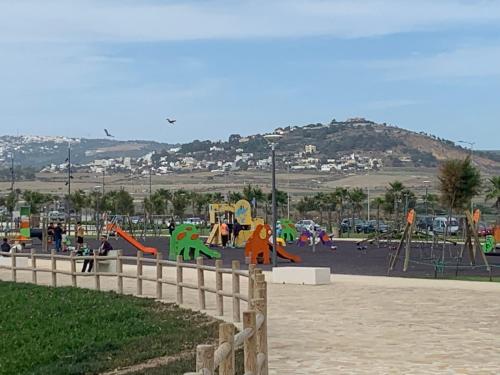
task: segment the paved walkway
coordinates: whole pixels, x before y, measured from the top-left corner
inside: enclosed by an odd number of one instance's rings
[[[442,280],[430,280],[338,275],[332,277],[332,285],[323,286],[269,285],[269,323],[270,375],[312,374],[500,374],[500,284]],[[185,291],[185,307],[197,308],[197,291]],[[102,290],[113,290],[117,282],[110,278],[101,278]],[[207,313],[215,315],[215,296],[207,294]],[[136,280],[126,280],[124,284],[125,291],[131,294],[135,292]],[[172,287],[165,287],[164,295],[167,300],[174,301],[176,290]],[[144,294],[151,296],[155,294],[154,283],[144,282]],[[93,287],[93,278],[78,278],[79,287]],[[225,317],[229,320],[232,315],[230,299],[225,299]],[[185,270],[185,281],[194,283],[195,277],[193,270]],[[19,280],[31,280],[31,273],[18,271]],[[58,276],[58,284],[70,284],[70,277]],[[1,270],[0,279],[10,280],[10,271]],[[49,274],[40,274],[39,281],[49,284]],[[212,273],[206,273],[207,286],[215,282]],[[173,280],[175,276],[175,269],[167,269],[167,276]],[[145,274],[154,274],[154,269],[144,266]],[[134,273],[134,266],[126,265],[125,272]],[[230,288],[230,277],[224,280],[224,288]],[[246,288],[246,280],[242,279],[242,288]],[[246,308],[243,302],[242,311]]]

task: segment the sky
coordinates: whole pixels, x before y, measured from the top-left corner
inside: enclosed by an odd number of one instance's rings
[[[103,137],[105,127],[119,139],[148,139],[171,143],[191,141],[195,139],[227,139],[232,133],[251,134],[266,132],[278,127],[341,120],[352,117],[361,117],[439,136],[450,140],[474,142],[474,149],[499,149],[500,109],[500,0],[285,0],[222,1],[202,0],[171,1],[167,0],[0,0],[0,134],[23,134]],[[165,117],[178,119],[174,127],[166,123]]]

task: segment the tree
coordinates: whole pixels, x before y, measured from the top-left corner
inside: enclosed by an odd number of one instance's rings
[[[224,197],[222,193],[218,192],[212,194],[212,199],[213,203],[218,204],[223,203],[224,201]]]
[[[175,191],[172,196],[172,198],[173,212],[175,216],[182,217],[184,214],[185,210],[189,203],[189,193],[183,189],[182,189]]]
[[[308,212],[313,211],[318,207],[316,207],[317,201],[313,198],[309,197],[305,196],[307,197],[303,197],[297,202],[296,207],[297,211],[298,210],[302,217],[306,216]]]
[[[486,201],[490,200],[494,200],[495,201],[494,206],[496,209],[497,213],[496,218],[497,216],[497,225],[499,220],[500,214],[500,176],[494,176],[488,180],[488,186],[486,192]]]
[[[399,231],[400,222],[400,218],[401,204],[403,200],[403,195],[407,190],[403,183],[397,180],[396,180],[389,184],[389,186],[386,190],[384,197],[385,204],[384,205],[384,210],[389,213],[394,215],[395,223]]]
[[[252,204],[252,203],[255,199],[254,212],[254,216],[257,216],[258,208],[258,204],[265,201],[266,199],[265,195],[260,187],[254,187],[250,184],[249,184],[243,188],[243,197]]]
[[[124,215],[133,215],[135,210],[132,196],[122,188],[117,191],[110,191],[105,194],[102,198],[100,204],[101,210],[106,211],[110,211],[115,214]],[[98,196],[96,194],[96,199]]]
[[[38,214],[40,211],[40,206],[45,203],[52,201],[52,196],[48,194],[44,194],[36,191],[26,190],[22,193],[22,197],[25,202],[30,206],[31,212],[33,214]]]
[[[481,185],[481,179],[479,170],[473,166],[469,157],[463,160],[458,160],[454,159],[445,161],[441,166],[438,175],[439,185],[439,189],[441,193],[441,200],[448,210],[448,223],[453,215],[453,210],[458,209],[463,209],[469,206],[473,197],[479,193]],[[444,239],[448,234],[448,224],[445,228]],[[443,244],[442,257],[444,261],[445,241]]]
[[[243,194],[240,192],[234,192],[230,191],[228,194],[228,202],[233,204],[238,202],[238,201],[243,199]]]
[[[82,211],[84,208],[89,206],[89,198],[86,193],[82,190],[76,190],[69,196],[69,200],[77,215],[81,215]]]
[[[377,235],[379,232],[380,225],[379,227],[380,221],[380,210],[384,205],[385,202],[383,198],[381,197],[376,197],[376,198],[372,200],[372,204],[376,209],[377,214],[376,212],[377,230]]]
[[[457,209],[463,209],[469,206],[473,197],[479,194],[481,186],[481,178],[479,170],[471,164],[470,156],[463,160],[447,160],[441,165],[438,176],[441,199],[444,205],[448,208],[450,215]]]
[[[287,207],[288,200],[288,196],[287,192],[280,190],[276,189],[276,199],[277,211],[278,217],[280,214],[280,209],[281,211],[281,215],[285,216],[284,215],[286,205]],[[268,210],[269,207],[272,211],[272,193],[270,193],[266,195],[266,218],[269,213]]]
[[[347,202],[349,194],[347,188],[337,187],[333,193],[336,198],[338,208],[339,208],[338,214],[338,218],[339,236],[343,235],[342,234],[341,225],[342,221],[344,218],[344,213],[345,203]]]
[[[332,214],[336,209],[339,202],[339,200],[338,196],[334,193],[328,193],[323,195],[323,202],[324,206],[327,210],[328,220],[328,225],[330,232],[332,229]]]
[[[352,226],[351,224],[352,229],[355,229],[355,214],[357,214],[359,218],[361,216],[361,212],[363,208],[363,203],[367,197],[366,193],[360,188],[354,188],[348,192],[348,199],[350,203],[351,207],[352,219]]]

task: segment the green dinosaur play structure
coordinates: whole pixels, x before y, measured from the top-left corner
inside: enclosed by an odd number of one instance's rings
[[[492,253],[495,249],[495,241],[493,236],[491,235],[487,235],[485,241],[482,245],[483,252],[487,254],[490,253]]]
[[[200,238],[199,234],[195,226],[188,224],[181,224],[176,228],[171,237],[169,255],[171,260],[176,260],[178,255],[182,255],[184,261],[194,259],[200,256],[204,256],[210,258],[221,258],[221,254],[207,247]]]
[[[282,219],[281,221],[280,219],[281,229],[281,236],[285,241],[286,242],[292,242],[296,240],[298,234],[296,228],[294,224],[291,220],[287,219]]]

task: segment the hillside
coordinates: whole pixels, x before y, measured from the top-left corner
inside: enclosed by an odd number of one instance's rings
[[[76,164],[85,164],[97,159],[101,159],[121,157],[130,157],[135,158],[140,157],[152,151],[159,151],[171,147],[170,145],[149,141],[118,141],[110,139],[96,139],[74,138],[42,136],[0,136],[0,166],[9,164],[10,153],[14,153],[15,161],[16,165],[40,169],[51,164],[63,164],[68,156],[68,143],[71,143],[71,152],[72,161]]]
[[[68,141],[72,143],[72,160],[74,168],[97,173],[103,167],[109,172],[149,173],[150,168],[156,174],[197,170],[225,171],[230,170],[265,169],[270,167],[269,144],[264,135],[243,136],[234,134],[226,141],[197,140],[177,146],[148,141],[118,141],[107,139],[71,139],[60,137],[14,137],[6,136],[0,137],[0,167],[8,167],[9,153],[14,151],[17,166],[31,167],[38,170],[51,165],[46,171],[55,172],[65,170]],[[318,170],[335,173],[350,173],[388,167],[437,167],[440,161],[450,158],[465,158],[471,152],[455,144],[451,141],[385,124],[380,124],[360,118],[341,121],[334,120],[328,124],[311,124],[304,126],[292,126],[275,129],[273,133],[281,136],[277,144],[278,168],[297,170]],[[499,151],[475,151],[473,160],[480,168],[490,173],[496,173],[500,170]]]

